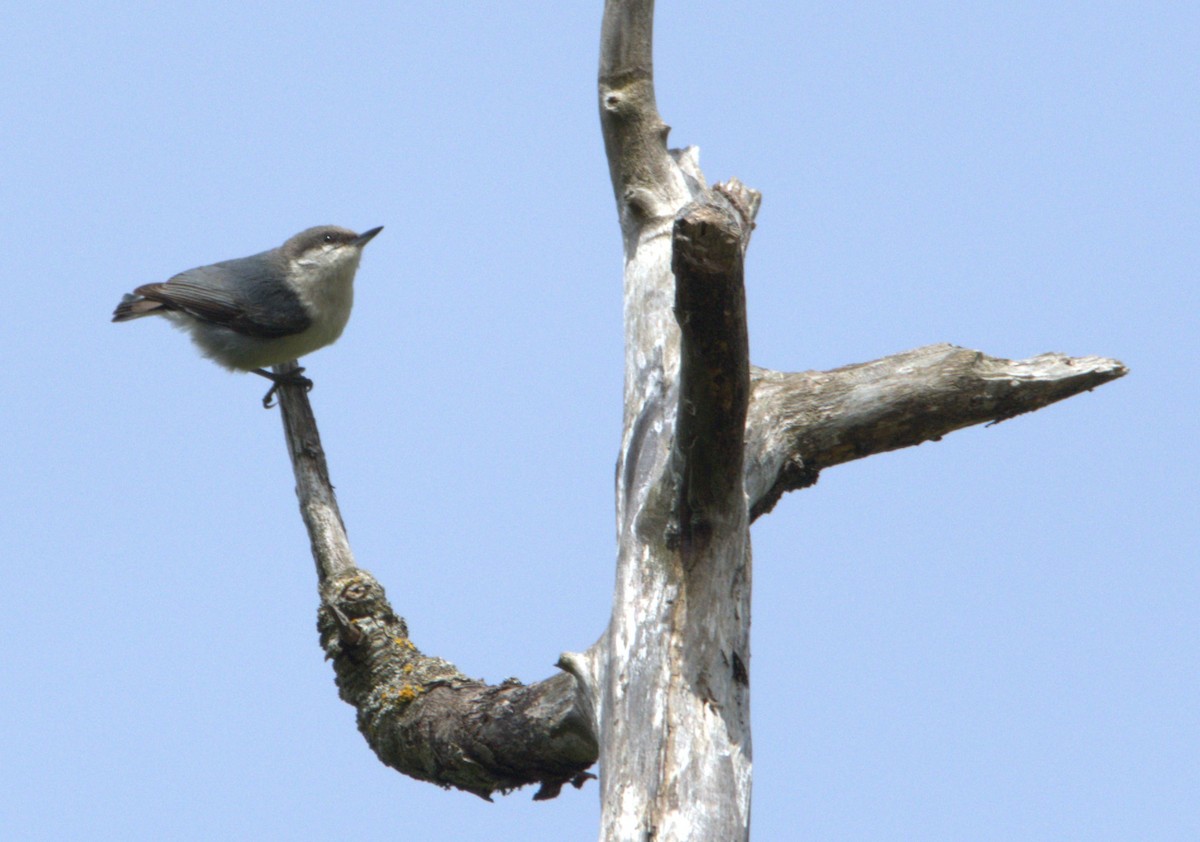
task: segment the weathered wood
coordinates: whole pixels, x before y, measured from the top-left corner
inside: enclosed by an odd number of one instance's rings
[[[625,355],[624,420],[617,478],[618,562],[612,614],[606,631],[588,651],[561,655],[562,674],[527,687],[514,679],[495,686],[468,678],[447,661],[420,653],[375,578],[355,564],[336,503],[310,405],[302,388],[284,383],[278,396],[300,503],[316,561],[322,601],[318,621],[322,646],[335,668],[340,696],[357,709],[359,728],[382,762],[413,777],[487,796],[540,782],[537,798],[555,797],[565,782],[580,786],[598,755],[602,763],[602,840],[731,841],[748,837],[751,778],[749,637],[751,580],[748,522],[771,509],[784,492],[813,484],[822,469],[865,456],[936,439],[961,427],[1011,418],[1120,377],[1127,371],[1117,360],[1049,354],[1013,362],[943,344],[826,372],[779,373],[750,367],[745,313],[744,256],[761,197],[735,180],[707,189],[695,149],[671,150],[655,102],[652,55],[653,0],[607,0],[602,28],[599,91],[600,115],[625,252],[624,291]]]
[[[533,783],[541,784],[535,799],[554,798],[564,783],[582,784],[598,754],[592,707],[574,678],[564,673],[527,687],[514,679],[495,686],[467,678],[445,659],[424,655],[409,638],[407,626],[388,603],[383,588],[368,572],[355,565],[329,476],[313,412],[304,387],[283,383],[278,398],[301,510],[317,567],[321,598],[317,625],[326,657],[333,662],[340,697],[356,708],[359,730],[383,763],[415,778],[467,791],[485,798]],[[275,368],[284,374],[298,367],[294,361]]]
[[[296,480],[296,493],[299,500],[302,518],[308,531],[319,583],[355,567],[354,559],[330,479],[313,412],[304,387],[281,379],[276,385],[286,444]],[[301,369],[296,360],[272,367],[277,375],[297,374]]]
[[[771,510],[783,493],[815,483],[819,470],[866,456],[936,440],[953,431],[981,423],[997,423],[1089,390],[1128,373],[1123,363],[1098,356],[1075,358],[1049,353],[1021,361],[990,357],[980,352],[941,343],[826,372],[784,373],[754,369],[745,466],[745,486],[754,518]]]
[[[599,86],[601,122],[625,250],[625,422],[617,468],[618,570],[610,628],[588,652],[562,659],[594,700],[599,718],[603,840],[736,840],[748,836],[751,769],[748,713],[750,592],[749,506],[756,516],[768,511],[785,491],[813,484],[822,467],[939,437],[957,428],[1030,411],[1125,373],[1115,361],[1056,357],[1013,363],[942,345],[828,373],[780,374],[754,369],[749,404],[742,259],[760,197],[737,183],[726,191],[735,201],[722,203],[706,189],[695,150],[667,150],[667,129],[655,106],[652,53],[652,1],[607,0],[602,28]]]
[[[599,83],[600,115],[625,249],[625,420],[618,474],[618,570],[613,612],[605,636],[572,666],[595,695],[601,739],[602,839],[744,839],[749,812],[748,632],[750,579],[746,506],[741,481],[748,375],[742,258],[757,201],[748,201],[745,213],[706,188],[693,151],[671,153],[666,146],[667,129],[655,107],[651,51],[653,3],[646,0],[608,0],[603,23]]]
[[[743,259],[753,221],[721,192],[715,190],[683,209],[674,224],[672,262],[677,293],[674,314],[683,338],[676,431],[669,471],[678,475],[679,491],[676,502],[675,528],[685,548],[702,546],[715,520],[727,516],[732,507],[742,507],[744,435],[750,384]]]
[[[414,778],[468,791],[489,800],[494,791],[506,792],[531,783],[542,784],[534,799],[555,797],[564,783],[579,785],[589,776],[585,771],[596,759],[597,747],[588,706],[578,704],[577,682],[565,673],[527,687],[513,678],[496,686],[468,678],[443,659],[424,655],[409,639],[407,625],[393,611],[380,584],[365,570],[351,570],[328,580],[323,587],[318,626],[326,656],[334,664],[340,697],[356,708],[359,729],[382,762]]]

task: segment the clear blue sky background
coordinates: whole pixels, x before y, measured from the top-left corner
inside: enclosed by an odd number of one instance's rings
[[[342,342],[307,359],[314,403],[358,561],[381,578],[420,646],[487,680],[547,678],[560,651],[586,649],[608,620],[614,559],[612,480],[621,416],[621,247],[594,102],[600,1],[484,4],[214,3],[183,10],[161,4],[9,3],[0,15],[5,317],[0,335],[4,474],[0,536],[4,546],[0,833],[7,839],[594,839],[598,809],[595,783],[544,804],[522,791],[492,803],[411,781],[379,765],[358,734],[315,641],[315,579],[276,413],[261,409],[262,381],[216,369],[164,323],[109,324],[121,292],[199,264],[257,252],[314,223],[387,227],[363,258],[355,315]],[[1122,358],[1131,376],[1031,416],[832,470],[754,526],[754,831],[757,839],[1092,840],[1200,839],[1197,430],[1200,15],[1190,3],[663,3],[656,24],[659,104],[677,145],[698,144],[709,180],[738,176],[765,193],[747,278],[753,360],[778,369],[832,368],[943,340],[1013,358],[1053,350]]]

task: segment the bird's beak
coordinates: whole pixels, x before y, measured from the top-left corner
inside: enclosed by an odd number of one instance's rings
[[[364,246],[379,233],[383,230],[383,226],[379,226],[363,233],[356,238],[353,242],[354,245],[360,248]]]

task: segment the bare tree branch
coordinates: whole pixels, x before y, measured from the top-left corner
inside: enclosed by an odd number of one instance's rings
[[[328,469],[312,409],[304,387],[284,378],[276,383],[286,443],[296,479],[296,491],[300,504],[301,514],[309,535],[319,583],[355,568],[355,562],[329,476]],[[300,368],[296,360],[273,367],[275,373],[281,375],[298,373]]]
[[[409,638],[406,622],[393,611],[380,584],[366,571],[356,567],[332,488],[312,409],[303,387],[282,382],[279,391],[279,402],[301,510],[317,565],[322,603],[318,613],[318,628],[327,659],[333,661],[340,698],[356,708],[359,729],[382,762],[410,776],[485,797],[533,783],[542,784],[534,799],[554,798],[565,782],[581,785],[598,754],[592,707],[573,676],[563,673],[528,687],[513,679],[496,686],[467,678],[447,661],[422,654]],[[278,374],[296,369],[295,362],[275,367]]]
[[[495,686],[467,678],[445,660],[423,655],[410,640],[405,622],[394,614],[379,583],[364,570],[353,570],[329,580],[323,588],[318,624],[326,655],[334,664],[341,698],[356,708],[359,729],[382,762],[412,777],[465,790],[490,800],[490,795],[536,782],[542,785],[534,799],[555,797],[565,782],[581,785],[598,753],[588,705],[578,703],[575,678],[565,673],[527,687],[514,678]]]
[[[606,0],[601,42],[598,104],[624,247],[625,388],[623,430],[617,477],[618,563],[612,615],[606,633],[585,653],[564,653],[558,664],[566,673],[527,687],[514,679],[494,686],[464,676],[449,662],[420,653],[374,577],[355,565],[336,504],[308,399],[298,386],[281,385],[280,403],[302,511],[317,565],[322,601],[318,618],[322,647],[334,665],[340,696],[356,708],[360,730],[382,762],[416,778],[481,795],[540,782],[537,798],[554,797],[565,783],[581,785],[599,752],[602,765],[602,840],[745,840],[749,832],[751,749],[749,716],[750,523],[789,490],[812,484],[823,467],[930,440],[974,423],[1003,421],[1122,376],[1126,368],[1114,360],[1046,355],[1015,363],[942,344],[828,372],[779,373],[749,367],[743,260],[761,197],[735,180],[709,191],[694,149],[670,150],[655,101],[652,55],[653,0]]]
[[[657,109],[653,81],[652,41],[654,0],[607,0],[602,24],[599,88],[601,122],[611,178],[621,217],[622,228],[628,238],[649,219],[670,219],[689,197],[688,189],[667,151],[666,140],[669,129],[662,121]]]
[[[826,372],[783,373],[754,368],[745,465],[745,486],[754,518],[771,510],[784,492],[814,484],[821,469],[870,455],[937,440],[950,432],[981,423],[997,423],[1091,389],[1127,374],[1126,366],[1115,360],[1097,357],[1074,358],[1050,353],[1020,361],[990,357],[978,351],[938,344]]]

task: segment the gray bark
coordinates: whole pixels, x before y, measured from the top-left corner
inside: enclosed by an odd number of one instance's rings
[[[356,708],[358,728],[383,763],[417,779],[467,791],[489,800],[493,792],[506,792],[530,784],[540,784],[534,799],[555,798],[565,782],[581,786],[597,756],[594,716],[576,681],[564,673],[528,687],[513,679],[494,686],[467,677],[443,659],[423,654],[409,638],[406,622],[395,613],[378,581],[355,563],[335,497],[312,409],[303,386],[281,384],[278,398],[299,501],[316,564],[321,598],[318,621],[321,645],[334,666],[340,698]],[[297,367],[295,361],[274,368],[283,374]]]
[[[823,469],[869,455],[932,440],[967,426],[1006,420],[1118,378],[1127,371],[1117,360],[1049,354],[1013,362],[946,345],[935,345],[827,372],[780,373],[749,366],[743,263],[761,196],[735,180],[708,189],[694,149],[671,150],[655,102],[651,57],[653,0],[607,0],[602,28],[599,91],[601,122],[624,244],[625,381],[623,426],[616,491],[618,542],[616,585],[609,627],[587,652],[562,654],[558,675],[527,687],[514,679],[495,686],[470,679],[445,660],[419,652],[376,579],[356,565],[335,500],[312,411],[302,387],[282,384],[279,400],[302,513],[316,561],[321,598],[318,621],[322,647],[334,666],[340,696],[357,709],[359,730],[384,763],[413,777],[483,796],[538,782],[537,798],[555,797],[566,782],[580,787],[597,759],[601,760],[602,840],[735,840],[748,838],[751,776],[749,712],[750,520],[771,510],[786,491],[812,486]]]
[[[975,351],[940,343],[866,363],[847,366],[827,372],[783,373],[755,368],[747,434],[746,487],[753,518],[769,511],[784,492],[814,484],[821,469],[878,453],[937,440],[955,430],[982,423],[995,424],[1093,388],[1124,375],[1127,369],[1117,360],[1095,357],[1074,358],[1051,352],[1021,362],[991,357]]]
[[[653,80],[651,0],[607,0],[602,28],[599,91],[601,123],[625,250],[625,409],[617,488],[618,566],[614,607],[606,634],[586,653],[562,658],[592,697],[599,719],[603,840],[732,840],[748,838],[751,776],[749,713],[750,560],[748,523],[772,508],[785,491],[812,485],[822,468],[871,454],[919,443],[972,424],[1006,419],[1121,376],[1125,368],[1113,360],[1048,355],[1017,363],[947,346],[935,346],[825,373],[780,374],[748,366],[742,266],[760,196],[736,182],[707,190],[695,150],[667,150],[667,129],[656,109]]]

